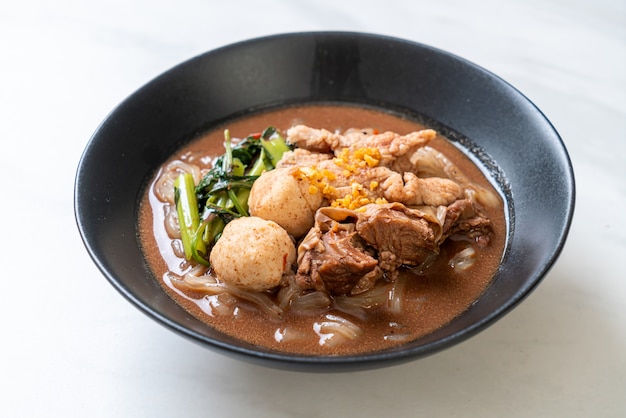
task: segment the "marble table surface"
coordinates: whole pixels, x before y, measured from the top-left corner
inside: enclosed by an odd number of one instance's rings
[[[376,417],[626,417],[626,271],[620,263],[626,256],[626,3],[622,0],[410,1],[236,1],[224,2],[181,0],[176,2],[103,0],[86,2],[29,0],[4,4],[0,11],[0,177],[3,181],[0,317],[3,336],[0,360],[0,417],[312,417],[335,416]],[[452,52],[494,72],[520,90],[542,110],[563,138],[574,166],[577,189],[576,211],[568,240],[559,259],[540,286],[516,309],[475,337],[441,353],[403,365],[369,371],[339,374],[295,373],[251,365],[199,347],[162,327],[129,304],[100,274],[82,245],[73,214],[73,185],[78,161],[90,136],[109,112],[129,94],[163,71],[202,52],[247,38],[277,33],[311,30],[339,30],[371,32],[414,40]]]

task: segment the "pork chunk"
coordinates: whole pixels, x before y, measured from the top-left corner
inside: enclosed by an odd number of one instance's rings
[[[344,138],[342,135],[334,133],[324,129],[317,129],[302,125],[297,125],[287,129],[287,142],[300,148],[319,153],[329,153],[336,149],[345,147],[343,142]]]
[[[318,211],[315,226],[304,239],[298,249],[298,268],[296,276],[296,281],[301,288],[326,291],[334,295],[355,294],[368,290],[382,275],[382,271],[371,249],[367,249],[362,240],[356,232],[354,223],[356,219],[351,211],[331,208],[323,208]]]
[[[296,148],[296,149],[285,152],[280,160],[277,164],[277,168],[299,166],[314,166],[323,161],[330,161],[333,155],[329,153],[316,152],[301,148]]]
[[[398,172],[413,171],[414,167],[411,159],[413,154],[420,148],[425,146],[436,137],[436,131],[429,129],[412,132],[404,136],[393,132],[386,132],[378,134],[368,129],[347,131],[344,135],[336,133],[323,129],[317,129],[302,125],[297,125],[287,130],[287,141],[299,148],[320,153],[334,153],[338,155],[345,147],[353,151],[362,148],[377,148],[383,157],[380,164]]]
[[[406,135],[401,135],[391,132],[386,132],[379,134],[362,136],[359,140],[352,142],[349,146],[350,151],[354,151],[360,148],[376,148],[380,151],[382,158],[379,165],[401,173],[410,171],[414,171],[415,167],[411,161],[412,155],[419,149],[425,146],[436,137],[436,131],[427,129],[413,132]]]
[[[436,217],[421,211],[408,208],[401,204],[394,203],[382,205],[367,205],[364,212],[360,213],[356,226],[358,233],[366,243],[377,249],[383,263],[383,269],[393,273],[400,265],[407,265],[416,266],[427,260],[432,255],[438,253],[442,235],[442,226],[438,221]]]
[[[488,245],[491,234],[491,221],[481,213],[469,199],[461,199],[448,206],[446,210],[446,216],[443,228],[443,233],[445,237],[453,236],[459,236],[467,239],[476,241],[480,245]]]

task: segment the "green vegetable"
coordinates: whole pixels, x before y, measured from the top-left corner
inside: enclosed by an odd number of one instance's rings
[[[290,149],[286,143],[284,139],[276,129],[272,127],[268,127],[262,134],[260,139],[261,143],[264,149],[268,154],[270,160],[274,168],[276,166],[277,162],[281,159],[283,154]]]
[[[179,175],[175,181],[174,186],[174,192],[175,201],[179,222],[182,242],[186,258],[190,259],[194,258],[198,261],[202,262],[206,253],[206,248],[203,241],[197,239],[198,229],[200,221],[198,206],[193,178],[189,173],[184,173]]]
[[[192,176],[188,174],[181,174],[175,182],[175,201],[181,229],[181,236],[186,258],[209,266],[208,256],[212,247],[219,238],[226,224],[238,217],[249,216],[248,199],[254,181],[265,171],[272,170],[285,152],[292,149],[275,128],[269,127],[263,133],[249,136],[237,144],[232,144],[229,130],[225,130],[224,137],[225,153],[216,160],[213,167],[194,188]]]

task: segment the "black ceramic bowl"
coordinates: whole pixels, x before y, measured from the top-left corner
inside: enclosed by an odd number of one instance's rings
[[[540,111],[522,94],[492,73],[449,53],[410,41],[368,34],[319,32],[276,35],[230,45],[188,60],[149,82],[120,104],[100,125],[87,145],[78,167],[75,186],[75,211],[78,227],[90,256],[110,283],[135,306],[162,325],[199,344],[237,358],[279,368],[314,371],[337,371],[376,368],[419,358],[452,346],[482,331],[516,306],[536,287],[557,259],[567,235],[574,210],[574,179],[570,160],[558,133]],[[460,143],[489,173],[505,197],[509,214],[508,240],[501,266],[489,288],[470,309],[436,332],[405,345],[379,352],[352,356],[303,356],[271,351],[230,338],[195,319],[167,296],[146,266],[137,238],[138,202],[145,185],[160,164],[196,132],[232,117],[275,106],[322,101],[336,101],[388,108],[418,116]]]

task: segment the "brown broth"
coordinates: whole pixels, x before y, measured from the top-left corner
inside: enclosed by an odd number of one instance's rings
[[[397,315],[381,310],[372,310],[366,320],[350,319],[364,330],[358,340],[346,342],[332,349],[323,346],[312,328],[314,322],[321,320],[322,314],[310,318],[287,312],[282,320],[271,320],[256,309],[243,303],[236,315],[214,316],[209,314],[201,295],[184,294],[174,288],[165,277],[168,270],[180,275],[186,267],[182,260],[176,257],[171,248],[171,241],[163,228],[164,208],[148,187],[141,203],[139,229],[143,250],[150,267],[166,292],[190,313],[209,325],[236,338],[258,345],[281,351],[312,355],[354,354],[384,349],[400,343],[384,339],[391,331],[391,324],[399,324],[403,330],[409,330],[412,341],[441,327],[463,312],[478,299],[490,282],[500,263],[505,243],[506,225],[503,205],[495,209],[484,208],[492,223],[494,234],[488,247],[480,251],[478,260],[472,267],[460,274],[454,273],[448,263],[450,257],[455,254],[461,244],[447,240],[441,248],[442,253],[432,267],[420,276],[405,273],[407,296],[402,314]],[[205,157],[223,154],[223,130],[228,127],[233,138],[242,138],[253,132],[259,132],[271,125],[284,131],[295,124],[300,123],[317,128],[342,131],[351,127],[376,129],[381,132],[392,131],[402,134],[425,128],[420,123],[388,113],[363,107],[334,105],[308,105],[282,108],[255,114],[231,121],[210,131],[180,150],[165,163],[181,158],[199,165]],[[439,135],[430,145],[443,153],[475,183],[495,191],[478,167],[454,145]],[[275,336],[286,328],[312,335],[304,342],[279,342]]]

